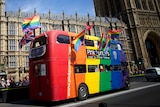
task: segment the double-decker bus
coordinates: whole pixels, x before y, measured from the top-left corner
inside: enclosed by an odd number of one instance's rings
[[[31,44],[29,63],[30,71],[29,69],[30,83],[29,89],[31,99],[39,100],[52,101],[57,101],[69,99],[73,98],[77,98],[80,100],[85,100],[89,95],[102,92],[124,88],[128,89],[130,85],[127,67],[126,59],[124,53],[121,48],[121,44],[115,40],[111,40],[109,49],[107,54],[104,54],[104,52],[98,48],[98,44],[100,41],[99,37],[94,36],[86,35],[83,43],[79,50],[77,51],[74,50],[72,42],[73,39],[77,34],[69,32],[57,30],[52,30],[39,35],[35,37]]]

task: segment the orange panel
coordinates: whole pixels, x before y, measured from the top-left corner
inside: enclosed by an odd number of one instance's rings
[[[78,52],[75,51],[76,57],[75,60],[76,58],[75,63],[76,64],[86,64],[86,47],[85,46],[81,46],[79,50],[78,51]]]
[[[78,96],[78,87],[80,83],[85,83],[85,73],[77,73],[76,75],[75,73],[76,83],[77,94]]]

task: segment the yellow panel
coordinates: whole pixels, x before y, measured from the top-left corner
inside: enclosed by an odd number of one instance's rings
[[[96,36],[86,35],[85,34],[85,39],[98,41],[100,40],[100,38]]]
[[[87,69],[86,67],[87,71],[87,72],[85,76],[85,82],[87,85],[89,90],[89,94],[98,93],[99,91],[99,85],[100,77],[99,66],[100,60],[98,59],[87,59],[86,61]],[[97,65],[97,67],[98,71],[96,72],[89,72],[88,74],[88,65]]]
[[[99,48],[91,46],[87,46],[87,49],[93,50],[97,50]]]
[[[85,82],[87,85],[89,90],[89,94],[99,93],[99,89],[100,83],[99,85],[100,81],[100,74],[99,69],[100,59],[91,58],[87,58],[86,61],[87,68],[86,66],[87,72],[85,76]],[[94,46],[87,46],[87,49],[96,50],[98,49],[98,40],[99,42],[100,38],[95,36],[90,36],[86,35],[85,38],[86,39],[95,41],[94,42]],[[98,68],[97,72],[89,72],[88,74],[88,65],[97,65],[97,70]]]
[[[88,48],[86,49],[97,50],[99,46],[98,47],[98,42],[100,39],[100,38],[96,36],[91,36],[87,35],[86,34],[85,39],[94,41],[94,46],[85,46]]]
[[[96,73],[86,73],[85,78],[85,82],[87,85],[89,90],[89,94],[92,94],[100,92],[99,91],[99,81],[100,77],[99,79],[100,75],[99,77],[100,73],[98,72],[94,72]]]
[[[92,58],[87,58],[86,61],[86,65],[99,65],[100,63],[100,59]]]

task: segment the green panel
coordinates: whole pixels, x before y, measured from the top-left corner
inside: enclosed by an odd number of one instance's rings
[[[100,92],[105,92],[103,91],[111,90],[111,81],[110,83],[111,79],[111,72],[101,72],[100,75]]]
[[[104,66],[104,71],[102,72],[100,72],[100,92],[102,92],[107,91],[112,89],[111,80],[111,71],[107,71]],[[111,60],[101,59],[100,62],[100,64],[106,65],[110,66],[108,65],[111,65]]]
[[[111,60],[109,59],[100,59],[100,64],[109,65],[111,65]]]

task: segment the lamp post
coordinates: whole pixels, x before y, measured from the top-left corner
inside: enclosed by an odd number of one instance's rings
[[[4,56],[3,61],[4,65],[3,66],[3,71],[6,72],[5,70],[7,69],[5,69],[6,65],[7,58],[8,57]]]
[[[22,64],[19,68],[19,80],[21,79],[20,76],[21,78],[21,74],[23,70]]]

